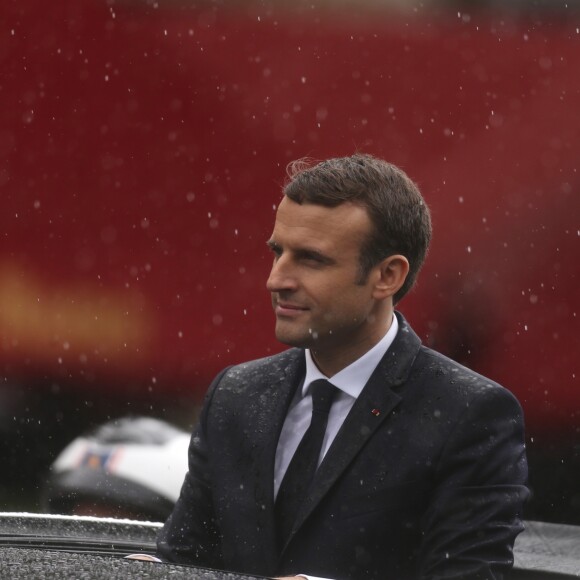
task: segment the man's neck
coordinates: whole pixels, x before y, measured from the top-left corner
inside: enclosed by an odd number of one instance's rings
[[[387,333],[391,326],[394,315],[392,310],[383,326],[378,328],[375,332],[356,343],[350,343],[344,348],[314,349],[309,349],[314,362],[318,368],[325,376],[329,378],[336,374],[360,358],[380,342]]]

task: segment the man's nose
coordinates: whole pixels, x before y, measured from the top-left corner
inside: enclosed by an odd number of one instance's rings
[[[296,280],[288,259],[284,256],[281,256],[274,260],[271,271],[266,283],[267,288],[269,292],[277,292],[295,289],[296,285]]]

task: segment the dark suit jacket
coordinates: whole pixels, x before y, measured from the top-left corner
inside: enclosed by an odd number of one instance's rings
[[[280,354],[226,369],[213,382],[190,446],[190,468],[174,511],[158,537],[158,553],[166,560],[268,576],[301,572],[334,579],[463,578],[497,578],[512,565],[512,545],[522,528],[521,509],[528,492],[525,486],[527,476],[522,411],[516,399],[504,388],[424,346],[399,313],[400,328],[395,340],[358,398],[316,474],[314,488],[297,515],[295,527],[286,545],[278,547],[275,539],[273,483],[274,459],[278,438],[290,401],[304,374],[304,352],[294,348]]]

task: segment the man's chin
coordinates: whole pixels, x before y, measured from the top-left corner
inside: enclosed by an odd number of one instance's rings
[[[276,333],[276,339],[281,343],[291,347],[305,348],[309,348],[309,346],[305,345],[304,341],[294,337],[283,334]]]
[[[300,333],[296,332],[290,332],[286,329],[278,329],[277,327],[275,334],[277,340],[282,343],[292,347],[305,348],[314,348],[318,343],[316,333],[304,332]]]
[[[286,329],[278,329],[277,327],[275,334],[277,340],[282,343],[289,346],[293,347],[306,348],[310,348],[310,342],[312,342],[312,338],[302,333],[290,332]]]

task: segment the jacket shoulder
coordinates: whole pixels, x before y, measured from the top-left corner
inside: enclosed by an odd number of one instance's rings
[[[303,358],[304,350],[297,348],[292,348],[277,354],[241,363],[228,368],[224,373],[221,382],[222,386],[239,382],[247,382],[254,383],[258,380],[268,376],[274,375],[279,377],[283,375],[287,368],[298,364]]]
[[[450,389],[456,397],[464,399],[489,398],[512,399],[519,407],[519,403],[513,393],[497,382],[481,374],[436,351],[421,345],[416,362],[416,370],[430,380],[430,384],[439,389]]]

